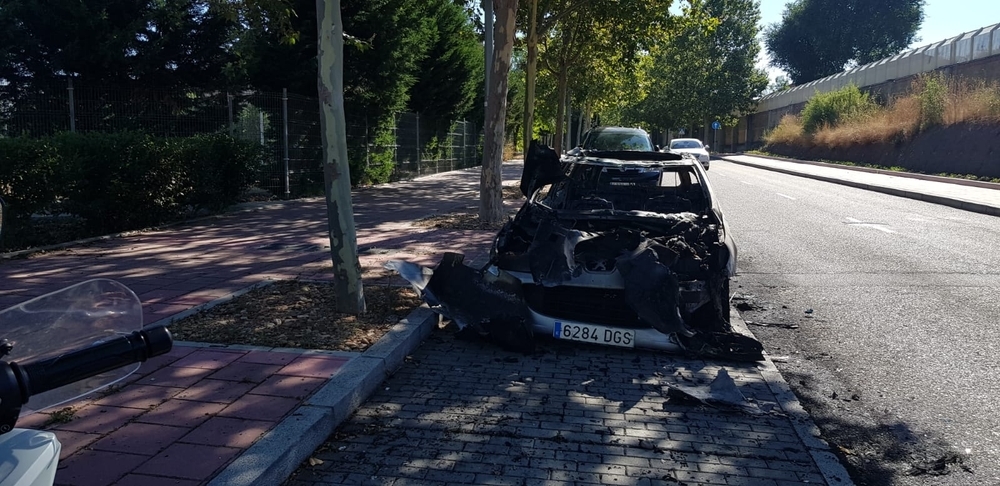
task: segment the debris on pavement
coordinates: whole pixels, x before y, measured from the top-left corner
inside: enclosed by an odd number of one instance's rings
[[[667,398],[694,401],[715,408],[729,408],[755,415],[765,413],[752,402],[741,392],[726,369],[720,369],[715,378],[708,386],[684,385],[675,383],[667,385]]]
[[[970,473],[973,472],[971,468],[964,464],[965,458],[960,454],[950,450],[937,459],[917,462],[912,465],[911,469],[907,471],[907,474],[913,476],[927,475],[934,476],[941,476],[946,475],[952,472],[951,466],[955,465],[960,467],[965,471]]]

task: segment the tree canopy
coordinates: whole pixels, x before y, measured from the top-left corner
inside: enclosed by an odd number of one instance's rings
[[[898,53],[912,43],[923,20],[923,0],[795,0],[788,4],[780,22],[767,27],[764,32],[765,44],[771,58],[771,64],[786,71],[794,83],[799,84],[840,72],[850,64],[866,64]]]
[[[717,119],[728,125],[735,124],[736,117],[752,108],[754,101],[767,86],[767,75],[755,67],[755,59],[760,49],[756,39],[760,14],[756,2],[752,0],[707,0],[703,2],[692,2],[685,10],[684,17],[677,20],[670,36],[652,50],[645,68],[643,96],[632,109],[631,117],[648,125],[669,129],[701,124],[707,118]]]

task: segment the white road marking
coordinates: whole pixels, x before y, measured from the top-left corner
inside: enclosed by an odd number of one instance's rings
[[[846,217],[847,223],[850,224],[861,227],[866,227],[881,231],[885,233],[890,234],[896,233],[895,231],[885,227],[886,226],[882,224],[870,223],[864,223],[860,220],[850,217]]]
[[[780,193],[774,193],[777,195],[786,198],[790,200],[796,200],[796,198]]]
[[[751,185],[752,186],[753,184],[749,182],[745,181],[739,181],[742,183],[747,185]]]

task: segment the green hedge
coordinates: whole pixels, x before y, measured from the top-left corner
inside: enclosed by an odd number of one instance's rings
[[[97,234],[154,226],[202,208],[217,210],[236,202],[241,194],[253,181],[253,174],[264,162],[263,150],[257,144],[217,134],[182,138],[166,138],[137,133],[64,133],[44,138],[0,138],[0,192],[8,205],[5,240],[11,242],[19,228],[29,224],[32,214],[70,214],[82,218],[89,233]]]

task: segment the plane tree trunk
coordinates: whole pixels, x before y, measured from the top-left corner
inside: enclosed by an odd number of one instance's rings
[[[356,231],[352,208],[350,174],[347,152],[343,89],[344,33],[339,0],[318,0],[317,4],[318,54],[318,86],[320,101],[320,116],[323,150],[324,185],[325,189],[330,246],[335,278],[335,288],[338,311],[358,315],[366,310],[361,277],[361,269],[358,257]]]

